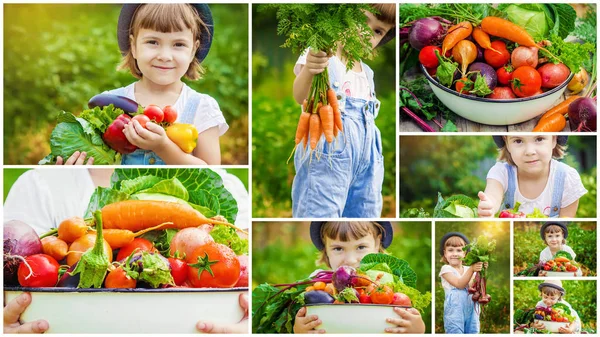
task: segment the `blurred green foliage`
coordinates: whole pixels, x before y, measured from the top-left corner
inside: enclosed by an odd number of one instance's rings
[[[252,223],[252,289],[263,283],[277,284],[282,283],[290,283],[307,277],[318,268],[327,269],[326,265],[317,265],[316,261],[321,256],[310,240],[309,231],[309,223],[296,222],[292,223],[270,222],[256,223]],[[387,252],[396,257],[406,260],[417,275],[417,289],[423,293],[431,290],[431,222],[403,222],[394,224],[394,238]],[[429,308],[422,316],[429,333],[431,330],[431,311]]]
[[[434,273],[436,277],[435,290],[435,303],[436,309],[435,329],[436,333],[444,333],[443,317],[445,296],[439,273],[443,265],[439,251],[441,237],[449,232],[462,232],[470,241],[483,234],[496,240],[497,244],[493,256],[496,260],[489,263],[489,268],[487,272],[487,292],[491,297],[491,302],[486,304],[480,317],[480,333],[508,333],[510,329],[510,237],[509,222],[449,222],[435,221],[435,241],[434,245],[436,262]]]
[[[35,164],[50,151],[49,142],[50,133],[56,122],[56,115],[62,110],[78,113],[87,107],[87,101],[93,96],[104,91],[128,85],[136,80],[129,72],[115,70],[121,59],[117,41],[116,27],[121,5],[109,4],[7,4],[4,8],[4,164]],[[203,65],[206,69],[205,78],[188,84],[197,91],[211,95],[217,100],[231,128],[221,139],[222,162],[229,164],[246,164],[248,159],[248,5],[224,5],[211,5],[215,26],[215,37],[209,54]]]
[[[597,308],[597,295],[596,280],[585,281],[565,280],[561,282],[566,294],[563,299],[570,304],[573,309],[578,313],[582,323],[582,328],[596,330]],[[541,298],[538,286],[543,281],[527,280],[514,280],[514,310],[519,309],[523,310],[533,308]]]
[[[597,243],[596,222],[576,222],[568,225],[568,237],[565,243],[571,247],[576,254],[575,260],[581,265],[583,276],[593,276],[597,275],[596,262]],[[538,263],[541,251],[547,247],[540,236],[540,227],[542,223],[530,223],[516,222],[514,225],[514,268],[513,273],[517,273],[525,269],[528,265]]]
[[[277,35],[275,12],[269,11],[256,11],[256,4],[253,8],[253,35],[252,80],[253,92],[252,103],[253,119],[252,124],[253,180],[253,217],[291,217],[291,188],[295,171],[293,163],[285,164],[294,146],[294,137],[301,107],[295,102],[292,92],[294,78],[293,67],[299,55],[295,55],[288,49],[280,48],[284,41],[283,37]],[[393,41],[380,48],[377,58],[365,62],[372,68],[375,74],[375,83],[378,98],[381,102],[381,109],[375,122],[381,132],[385,170],[383,188],[384,203],[382,217],[395,217],[396,146],[395,97],[395,46]]]
[[[399,168],[399,195],[400,213],[411,208],[423,208],[432,215],[439,191],[445,199],[453,194],[464,194],[477,200],[477,193],[485,189],[488,170],[495,164],[498,150],[491,136],[433,136],[429,137],[415,136],[401,136],[399,142],[399,159],[401,164]],[[577,170],[588,193],[580,199],[577,217],[595,218],[596,214],[597,187],[596,176],[596,137],[578,137],[570,136],[567,153],[561,161]]]

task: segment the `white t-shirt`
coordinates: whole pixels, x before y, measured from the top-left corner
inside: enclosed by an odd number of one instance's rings
[[[553,259],[553,255],[551,252],[549,247],[546,247],[545,249],[541,251],[540,256],[540,261],[545,262]],[[568,252],[572,257],[574,261],[576,256],[576,255],[572,248],[567,245],[562,245],[561,250]]]
[[[443,265],[440,271],[439,276],[440,276],[442,285],[445,291],[449,291],[453,289],[457,289],[457,288],[451,285],[442,275],[447,273],[451,273],[458,277],[460,277],[467,273],[469,266],[463,266],[463,270],[462,274],[457,270],[453,267],[449,265]]]
[[[580,333],[581,331],[581,322],[580,317],[579,317],[577,312],[573,309],[569,303],[563,300],[561,300],[556,303],[560,303],[565,305],[568,306],[571,312],[570,314],[575,317],[574,324],[575,322],[575,328],[574,333]],[[540,300],[536,305],[536,308],[539,307],[547,308],[548,307],[544,302]]]
[[[201,133],[212,127],[218,127],[220,136],[224,134],[229,128],[216,100],[208,95],[200,93],[201,98],[194,116],[194,124],[199,133]],[[178,117],[176,122],[180,122],[180,118],[187,102],[190,96],[196,93],[194,90],[184,83],[179,97],[173,107],[178,113]],[[125,92],[124,96],[133,100],[137,101],[135,97],[135,82],[123,88]],[[107,91],[103,93],[114,94],[117,89],[113,90]]]
[[[546,215],[550,215],[550,209],[552,200],[552,196],[557,165],[560,164],[555,160],[551,160],[549,177],[546,185],[543,191],[537,198],[531,199],[525,198],[520,191],[517,176],[516,166],[513,171],[515,176],[516,188],[514,201],[522,203],[519,210],[527,214],[533,213],[535,207]],[[563,194],[560,207],[564,208],[576,201],[587,192],[581,181],[579,174],[575,169],[567,166],[566,168]],[[506,192],[508,188],[508,171],[504,162],[498,162],[490,169],[487,175],[487,179],[494,179],[501,183],[503,187],[503,192]]]
[[[87,168],[75,168],[71,169],[59,168],[29,170],[21,175],[12,187],[4,203],[4,221],[19,220],[28,224],[39,234],[47,232],[52,228],[56,228],[63,220],[75,216],[83,217],[95,188]],[[241,228],[249,228],[250,219],[249,210],[249,197],[246,188],[238,178],[222,169],[211,168],[223,178],[224,187],[231,193],[237,202],[238,210],[235,225]]]
[[[346,96],[368,100],[372,99],[372,89],[371,91],[369,80],[363,67],[362,72],[346,71],[346,67],[337,56],[332,56],[329,60],[329,67],[335,67],[336,70],[336,74],[344,74],[342,81],[340,83],[341,88]],[[297,76],[301,70],[301,66],[306,65],[306,60],[307,50],[299,57],[294,68],[295,75]]]

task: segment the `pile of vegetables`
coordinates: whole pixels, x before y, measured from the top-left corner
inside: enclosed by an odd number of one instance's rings
[[[525,214],[524,212],[519,210],[521,203],[517,201],[512,209],[506,209],[499,212],[498,215],[499,218],[547,218],[548,216],[543,213],[540,209],[534,208],[533,212],[529,214]],[[549,211],[550,207],[546,207],[545,211]]]
[[[467,252],[467,253],[463,260],[464,264],[469,266],[479,262],[488,262],[495,261],[492,254],[496,247],[496,240],[489,240],[485,235],[481,235],[462,249]],[[491,301],[491,297],[487,291],[486,287],[487,281],[487,268],[484,267],[481,271],[476,273],[474,281],[467,291],[474,296],[471,297],[475,304],[475,308],[478,309],[477,303],[483,306],[487,304]]]
[[[186,153],[191,153],[196,145],[198,133],[194,125],[189,124],[175,123],[178,114],[173,107],[167,106],[163,109],[155,105],[149,105],[144,108],[140,106],[134,101],[125,97],[108,94],[100,94],[91,98],[88,104],[89,109],[85,110],[78,116],[63,111],[58,115],[56,127],[52,131],[50,139],[51,153],[39,162],[39,164],[55,164],[58,156],[67,159],[77,151],[86,152],[89,157],[94,157],[94,164],[103,165],[111,165],[120,164],[122,155],[131,153],[138,148],[130,143],[123,132],[124,126],[133,120],[137,120],[144,129],[150,120],[165,128],[167,136]]]
[[[235,202],[216,174],[209,170],[142,170],[117,170],[113,174],[111,188],[98,188],[91,199],[85,218],[76,216],[63,220],[58,227],[39,237],[28,225],[20,222],[7,222],[4,237],[4,265],[5,285],[27,287],[114,288],[209,287],[215,288],[248,287],[248,241],[239,237],[238,232],[247,233],[230,224],[238,211]],[[212,193],[219,194],[213,198],[204,194]]]
[[[566,305],[562,303],[557,303],[550,307],[536,307],[534,316],[535,320],[539,320],[557,322],[561,322],[570,323],[574,321],[575,317],[571,315],[570,308]]]
[[[305,305],[359,303],[366,305],[380,304],[413,307],[421,312],[430,305],[431,297],[429,292],[422,294],[416,288],[416,275],[406,261],[384,254],[368,254],[362,260],[359,269],[343,266],[334,271],[321,271],[311,278],[288,284],[273,285],[263,284],[254,289],[252,310],[253,328],[253,333],[292,333],[296,312]]]
[[[558,86],[574,74],[573,78],[568,84],[568,88],[573,96],[588,87],[586,94],[572,98],[544,114],[534,131],[561,131],[566,125],[567,112],[572,131],[596,131],[596,85],[589,85],[589,72],[594,84],[596,79],[595,50],[596,41],[595,26],[595,5],[590,5],[589,10],[591,19],[576,25],[577,16],[575,11],[569,4],[501,4],[494,6],[487,4],[438,4],[426,5],[404,4],[399,7],[404,22],[400,29],[401,45],[401,76],[413,65],[420,64],[442,85],[455,90],[461,95],[471,95],[495,99],[509,99],[535,96]],[[404,111],[425,131],[434,131],[415,113],[420,112],[429,120],[433,119],[432,113],[420,108]],[[564,42],[568,35],[574,35],[583,39],[584,43]],[[416,83],[403,87],[410,92],[420,91],[422,84]],[[430,97],[419,105],[438,105],[437,99]],[[453,131],[453,124],[441,131]]]
[[[553,257],[553,259],[545,262],[542,268],[546,271],[563,272],[576,272],[579,268],[579,264],[573,260],[572,255],[565,251],[558,251]]]
[[[365,11],[374,12],[373,8],[367,4],[270,4],[259,7],[263,9],[277,9],[278,29],[278,35],[286,35],[286,40],[282,47],[290,47],[295,54],[300,54],[309,49],[313,51],[323,51],[332,56],[338,51],[338,47],[342,47],[342,57],[347,61],[347,69],[352,69],[355,62],[369,58],[374,54],[370,45],[371,31],[366,22]],[[328,70],[314,76],[308,96],[302,105],[302,110],[296,131],[294,151],[301,142],[304,148],[310,147],[311,153],[315,150],[322,134],[327,143],[331,144],[343,130],[341,114],[335,91],[329,85],[329,79]]]

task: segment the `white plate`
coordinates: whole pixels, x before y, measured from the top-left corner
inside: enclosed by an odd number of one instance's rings
[[[542,323],[545,327],[546,330],[553,333],[558,333],[558,329],[561,327],[566,327],[570,324],[569,323],[563,322],[557,322],[541,320],[535,320],[536,323]]]
[[[317,315],[323,323],[316,329],[323,329],[328,333],[346,333],[381,334],[385,333],[385,328],[390,327],[395,327],[395,325],[386,322],[386,318],[400,317],[393,311],[394,306],[390,305],[364,304],[320,304],[318,305],[307,305],[307,315]]]
[[[23,289],[31,292],[32,302],[21,316],[21,322],[28,322],[40,319],[48,320],[50,328],[47,333],[199,333],[195,326],[199,320],[228,324],[238,323],[245,315],[239,305],[239,297],[241,293],[248,293],[248,288],[218,289],[187,288],[151,289],[82,289],[58,288],[4,288],[5,301],[10,301],[22,293]]]

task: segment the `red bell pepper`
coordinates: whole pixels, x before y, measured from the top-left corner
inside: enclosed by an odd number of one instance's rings
[[[138,148],[129,142],[123,132],[124,126],[130,122],[132,118],[125,114],[121,114],[114,120],[106,130],[103,135],[103,140],[114,150],[122,154],[128,154],[133,152]]]
[[[506,209],[500,212],[499,214],[499,218],[526,218],[526,214],[524,212],[520,212],[519,210],[520,204],[518,201],[515,205],[513,209]]]

